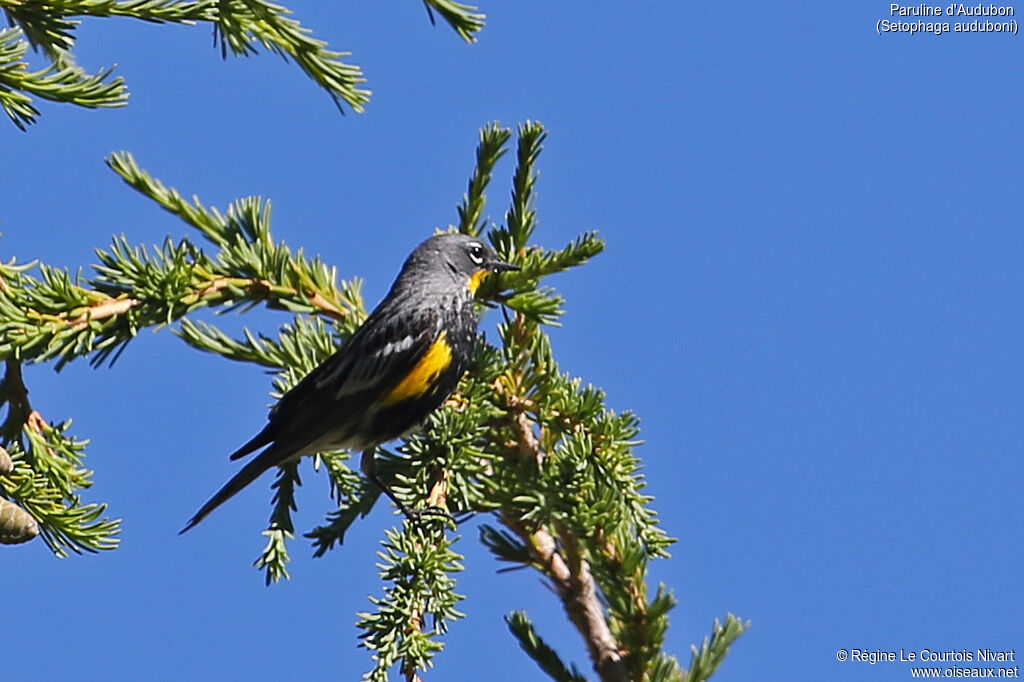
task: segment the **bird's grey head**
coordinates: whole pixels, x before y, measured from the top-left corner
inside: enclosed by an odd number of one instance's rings
[[[496,272],[520,269],[500,259],[491,247],[478,237],[462,234],[440,234],[427,239],[416,248],[407,261],[406,270],[411,268],[440,275],[444,273],[462,281],[471,278],[476,282],[471,288],[475,289],[483,274],[492,271]]]

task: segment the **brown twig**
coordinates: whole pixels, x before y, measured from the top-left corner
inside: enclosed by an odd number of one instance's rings
[[[39,434],[44,434],[48,424],[40,412],[36,410],[32,410],[28,415],[25,423],[28,428]]]
[[[44,437],[49,424],[38,410],[33,409],[28,398],[28,390],[25,385],[22,373],[21,363],[14,360],[7,360],[5,364],[5,373],[3,382],[8,384],[10,411],[5,426],[5,437],[13,439],[23,428],[27,428]],[[52,448],[46,447],[51,456],[55,454]]]
[[[543,463],[544,455],[538,439],[533,431],[531,422],[525,413],[521,412],[515,416],[518,437],[517,440],[521,456],[525,458],[533,456],[539,468]]]
[[[90,307],[83,313],[77,317],[67,321],[68,326],[73,330],[77,331],[86,328],[91,321],[104,319],[126,313],[135,306],[141,305],[142,300],[131,298],[111,298]]]
[[[314,291],[310,297],[310,302],[328,316],[340,321],[344,320],[349,316],[345,312],[329,301],[318,292]]]
[[[544,527],[531,530],[504,514],[501,521],[523,540],[534,560],[552,581],[569,618],[584,639],[595,670],[603,682],[629,682],[623,652],[611,632],[599,594],[597,585],[589,569],[589,565],[578,550],[578,539],[568,532],[559,535],[566,555],[561,554],[554,536]],[[531,422],[524,411],[516,410],[512,419],[516,440],[516,453],[524,459],[532,459],[541,465],[546,455],[534,431]]]
[[[7,387],[9,398],[10,408],[5,427],[13,424],[15,433],[20,431],[22,426],[27,420],[32,411],[31,405],[28,398],[28,390],[24,383],[20,361],[14,360],[6,360],[3,382]],[[12,437],[10,433],[6,433],[6,437]]]
[[[559,553],[555,539],[547,530],[542,528],[532,532],[507,517],[503,517],[503,522],[521,538],[525,541],[534,559],[553,582],[568,616],[585,641],[594,667],[603,682],[628,682],[628,672],[625,665],[624,655],[611,632],[599,597],[597,585],[589,569],[589,564],[576,553],[568,552],[572,558],[569,562]]]
[[[229,278],[220,277],[212,280],[201,290],[196,295],[196,300],[202,300],[228,287],[232,284],[233,280]]]
[[[435,507],[441,509],[447,509],[447,491],[448,487],[447,480],[443,471],[439,467],[434,476],[435,480],[426,501],[429,507]]]
[[[142,300],[134,298],[109,298],[87,308],[85,312],[73,318],[66,320],[66,324],[75,332],[87,327],[91,322],[121,315],[144,303]],[[264,279],[249,279],[220,277],[210,280],[204,287],[188,298],[194,298],[196,302],[214,298],[221,291],[231,286],[238,286],[253,292],[261,292],[266,296],[274,291],[273,283]],[[339,321],[345,319],[348,314],[317,291],[311,290],[305,292],[311,304],[324,314]],[[296,290],[292,290],[297,294],[302,292]]]
[[[411,615],[409,623],[409,632],[422,632],[423,619],[421,611],[416,611]],[[407,682],[422,682],[422,678],[418,675],[417,668],[413,665],[409,665],[403,669],[403,673]]]
[[[213,297],[222,290],[231,286],[235,286],[268,295],[274,292],[275,285],[267,279],[252,279],[220,277],[212,280],[196,294],[196,301],[205,300]],[[312,305],[328,316],[340,321],[348,317],[347,313],[330,301],[317,290],[310,288],[307,292],[302,292],[296,288],[292,290],[295,294],[305,293]]]

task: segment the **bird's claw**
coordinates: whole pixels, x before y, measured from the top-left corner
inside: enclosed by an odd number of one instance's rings
[[[418,525],[426,517],[443,518],[448,522],[456,523],[455,518],[446,510],[440,507],[434,506],[430,506],[420,509],[411,509],[403,510],[408,519],[413,523]]]

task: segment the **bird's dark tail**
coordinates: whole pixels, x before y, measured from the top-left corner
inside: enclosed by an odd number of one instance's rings
[[[271,433],[271,425],[269,424],[255,436],[239,448],[229,456],[229,460],[236,460],[246,456],[271,442],[275,438]]]
[[[282,461],[276,448],[272,446],[248,463],[202,506],[179,533],[179,535],[184,533],[196,525],[213,511],[255,480],[270,467]]]

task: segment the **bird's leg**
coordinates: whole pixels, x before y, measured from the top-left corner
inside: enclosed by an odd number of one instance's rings
[[[416,510],[411,509],[395,495],[393,491],[378,476],[376,469],[375,451],[371,449],[363,452],[361,458],[360,467],[363,473],[394,503],[407,519],[414,523],[418,523],[423,516],[442,516],[452,520],[451,515],[446,511],[437,507],[428,507],[424,509]]]

